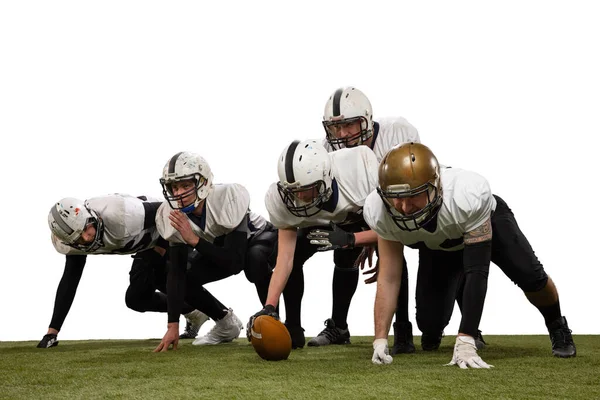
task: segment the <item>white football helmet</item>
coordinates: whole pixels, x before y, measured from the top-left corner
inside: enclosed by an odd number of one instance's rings
[[[210,167],[204,158],[195,153],[187,152],[179,152],[170,158],[164,167],[162,177],[160,181],[163,188],[163,195],[173,209],[180,210],[185,213],[191,213],[209,194],[213,187],[213,175]],[[175,182],[184,181],[187,180],[195,180],[195,187],[191,190],[181,194],[174,195],[172,191],[172,184]],[[193,191],[196,191],[196,198],[193,203],[186,205],[181,201]]]
[[[92,252],[103,246],[102,238],[104,225],[98,213],[90,208],[88,203],[75,198],[64,198],[53,205],[49,213],[48,218],[49,226],[53,234],[65,244],[74,248],[87,252]],[[85,229],[92,223],[96,230],[95,236],[91,243],[77,243]]]
[[[368,98],[359,90],[353,87],[344,87],[336,90],[330,97],[325,106],[323,119],[323,123],[326,133],[326,138],[333,148],[337,150],[343,147],[352,147],[363,144],[368,139],[373,136],[373,113],[371,104]],[[352,136],[340,137],[339,131],[341,126],[354,123],[360,121],[360,131]]]
[[[292,215],[300,217],[309,217],[318,213],[330,197],[332,193],[332,178],[330,156],[319,140],[305,140],[303,141],[294,141],[283,150],[278,162],[278,170],[279,180],[277,187],[282,200]]]

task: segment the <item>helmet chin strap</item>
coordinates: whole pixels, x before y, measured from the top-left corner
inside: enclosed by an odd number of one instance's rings
[[[189,205],[184,207],[180,209],[180,211],[186,214],[189,214],[196,210],[198,206],[202,203],[203,200],[200,199],[197,194],[195,201]]]
[[[196,205],[197,204],[193,203],[188,206],[181,208],[180,211],[186,214],[189,214],[193,212],[196,208]]]

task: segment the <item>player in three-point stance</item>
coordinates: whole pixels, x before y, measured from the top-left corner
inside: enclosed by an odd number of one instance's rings
[[[535,255],[529,243],[519,228],[511,211],[501,198],[492,194],[488,182],[477,173],[453,168],[441,168],[435,156],[428,147],[417,143],[408,143],[395,147],[389,151],[379,165],[379,188],[367,198],[364,210],[365,220],[378,236],[379,259],[380,263],[375,306],[375,332],[373,364],[392,363],[392,357],[388,355],[387,338],[401,280],[404,245],[419,249],[419,270],[417,280],[417,322],[420,330],[439,345],[442,332],[450,319],[457,290],[463,271],[464,281],[462,317],[452,359],[449,365],[457,365],[462,368],[490,368],[478,355],[475,341],[486,295],[490,261],[494,262],[514,282],[523,290],[527,298],[542,314],[550,335],[553,354],[558,357],[575,357],[576,350],[566,318],[562,316],[556,287]]]
[[[48,221],[52,234],[51,239],[56,250],[66,256],[64,272],[57,289],[53,314],[47,333],[36,347],[49,348],[58,345],[57,336],[70,309],[84,269],[88,255],[125,254],[135,254],[130,273],[130,285],[127,290],[125,298],[127,306],[135,311],[144,312],[148,311],[167,312],[166,285],[166,243],[161,243],[154,219],[160,203],[144,196],[137,197],[121,194],[114,194],[91,198],[85,201],[72,198],[64,198],[53,205],[48,216]],[[188,329],[197,331],[208,317],[186,304],[181,309],[189,322]]]
[[[155,351],[166,351],[172,343],[175,350],[178,343],[178,316],[185,301],[208,315],[216,324],[206,335],[195,339],[193,345],[212,345],[231,341],[238,337],[243,325],[230,308],[226,307],[203,287],[207,283],[221,280],[244,271],[248,279],[255,284],[261,303],[265,302],[274,259],[277,234],[272,225],[259,215],[249,211],[250,199],[248,191],[240,184],[213,184],[213,175],[209,164],[198,153],[180,152],[171,157],[164,167],[161,182],[166,200],[158,209],[156,221],[160,235],[170,243],[170,267],[167,284],[168,304],[168,331]],[[189,247],[193,248],[193,255],[189,261],[187,256]]]
[[[272,276],[265,308],[250,318],[248,326],[252,327],[253,317],[264,314],[277,316],[276,307],[283,291],[286,309],[286,325],[292,338],[292,348],[304,347],[305,339],[300,319],[302,297],[304,289],[303,264],[318,251],[333,250],[334,265],[333,296],[333,308],[331,316],[325,323],[326,327],[319,335],[309,341],[308,346],[319,346],[350,343],[350,335],[347,323],[348,310],[358,283],[359,274],[356,262],[363,246],[376,244],[376,234],[369,231],[362,217],[362,210],[366,196],[377,187],[377,161],[373,152],[365,146],[328,153],[320,141],[315,140],[293,141],[284,149],[278,161],[279,181],[271,185],[265,197],[265,203],[271,222],[279,231],[277,262]]]

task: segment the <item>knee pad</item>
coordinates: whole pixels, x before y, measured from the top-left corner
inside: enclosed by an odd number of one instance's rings
[[[517,284],[524,292],[537,292],[543,289],[546,285],[548,280],[548,275],[544,272],[543,272],[533,280]]]

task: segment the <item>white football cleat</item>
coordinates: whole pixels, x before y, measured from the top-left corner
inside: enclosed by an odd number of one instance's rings
[[[220,320],[216,322],[215,326],[204,336],[196,339],[192,344],[195,345],[214,345],[222,343],[230,342],[239,337],[243,325],[240,319],[235,315],[231,309],[229,309],[226,316]]]

